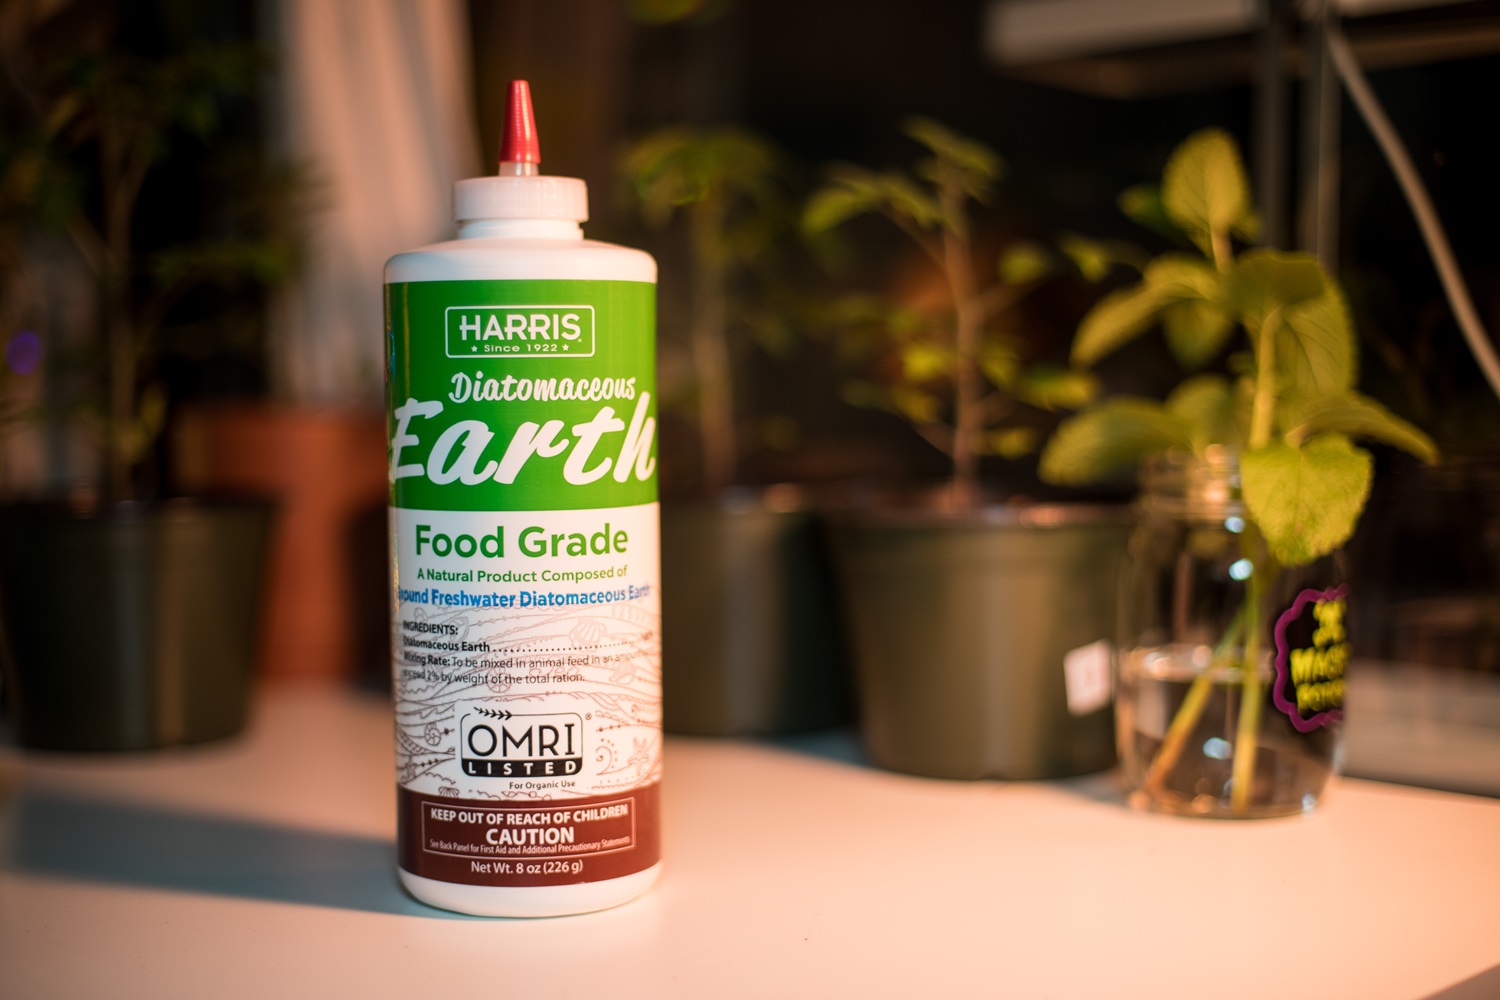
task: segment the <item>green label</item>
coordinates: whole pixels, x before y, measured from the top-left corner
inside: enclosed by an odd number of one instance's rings
[[[625,506],[656,501],[654,285],[627,281],[521,280],[394,283],[386,286],[388,454],[392,506],[433,510],[562,510]]]

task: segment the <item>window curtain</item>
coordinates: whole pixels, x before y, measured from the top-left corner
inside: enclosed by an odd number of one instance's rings
[[[448,238],[452,231],[451,196],[453,181],[479,172],[472,107],[467,6],[464,0],[269,0],[266,22],[277,57],[272,126],[282,153],[306,177],[305,212],[306,262],[274,306],[270,335],[273,387],[279,398],[302,405],[378,405],[382,397],[385,350],[381,268],[391,254]]]

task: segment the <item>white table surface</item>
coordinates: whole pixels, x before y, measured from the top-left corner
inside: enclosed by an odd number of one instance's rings
[[[390,726],[387,703],[378,697],[308,689],[274,689],[262,698],[248,734],[232,742],[156,755],[70,757],[0,752],[0,997],[586,997],[590,1000],[686,997],[1425,997],[1480,974],[1482,989],[1500,988],[1492,970],[1500,961],[1500,801],[1344,779],[1315,814],[1286,821],[1223,822],[1170,819],[1126,810],[1111,774],[1057,783],[956,783],[891,775],[860,765],[847,733],[779,743],[669,739],[664,790],[666,877],[649,896],[610,912],[538,921],[496,921],[445,914],[408,899],[395,884]]]

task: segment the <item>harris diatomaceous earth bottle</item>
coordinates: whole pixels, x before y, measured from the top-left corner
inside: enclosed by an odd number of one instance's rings
[[[660,871],[658,791],[661,767],[659,559],[655,429],[655,261],[644,252],[583,239],[588,194],[581,179],[542,176],[528,87],[512,83],[499,175],[460,181],[454,190],[458,239],[394,256],[385,269],[394,683],[399,877],[413,896],[438,907],[487,916],[548,916],[597,910],[624,902],[649,889]]]

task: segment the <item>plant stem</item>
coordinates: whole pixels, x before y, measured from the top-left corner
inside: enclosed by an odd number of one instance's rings
[[[1228,232],[1221,230],[1215,230],[1210,236],[1213,259],[1217,269],[1222,273],[1227,273],[1233,262],[1233,252]]]
[[[1247,524],[1242,540],[1242,553],[1252,566],[1247,588],[1247,628],[1241,671],[1242,694],[1234,741],[1231,781],[1231,813],[1244,816],[1249,811],[1253,792],[1255,762],[1258,751],[1258,729],[1262,705],[1262,687],[1259,669],[1263,637],[1262,604],[1269,585],[1270,562],[1262,536],[1253,521]],[[1280,310],[1273,310],[1263,321],[1255,347],[1256,357],[1255,385],[1248,447],[1252,452],[1267,447],[1272,437],[1276,386],[1274,370],[1276,329],[1280,321]]]
[[[1250,798],[1256,787],[1256,755],[1259,750],[1260,708],[1260,635],[1257,627],[1245,644],[1245,661],[1241,665],[1241,701],[1239,705],[1239,717],[1235,724],[1235,767],[1230,775],[1230,811],[1238,817],[1250,812]]]
[[[1231,813],[1244,816],[1249,810],[1254,786],[1254,770],[1258,747],[1258,732],[1262,703],[1259,665],[1263,632],[1261,610],[1269,569],[1266,559],[1252,559],[1253,569],[1248,582],[1245,607],[1247,626],[1241,670],[1242,696],[1235,734],[1231,780]],[[1243,543],[1246,550],[1265,550],[1259,543],[1259,533],[1253,524],[1247,524]]]
[[[1273,428],[1274,407],[1277,388],[1274,374],[1275,334],[1280,321],[1280,310],[1273,310],[1264,321],[1255,344],[1256,363],[1250,432],[1247,443],[1249,450],[1254,451],[1270,445]]]
[[[1211,665],[1195,677],[1183,701],[1178,708],[1158,750],[1151,762],[1143,782],[1148,789],[1158,793],[1162,791],[1167,777],[1175,767],[1186,744],[1187,738],[1196,726],[1204,711],[1212,688],[1215,667]]]
[[[136,359],[129,325],[122,314],[124,310],[123,296],[111,282],[102,295],[105,314],[103,321],[109,369],[107,420],[105,434],[107,476],[106,483],[106,499],[114,503],[129,498],[131,458],[127,451],[126,439],[134,408],[134,386],[136,378]]]
[[[736,457],[733,390],[726,333],[727,319],[726,263],[720,235],[724,224],[725,208],[720,198],[709,198],[695,205],[691,213],[691,236],[694,265],[691,345],[697,380],[698,417],[704,486],[709,495],[717,494],[734,481]]]
[[[129,153],[129,139],[121,130],[105,123],[100,132],[101,183],[104,209],[102,242],[105,252],[100,281],[100,310],[108,367],[107,400],[105,431],[106,499],[115,502],[129,498],[132,458],[127,449],[127,438],[136,407],[135,392],[138,365],[134,332],[130,320],[131,216],[140,183],[137,167]]]
[[[1161,790],[1180,757],[1188,737],[1196,726],[1207,704],[1215,676],[1232,647],[1241,642],[1247,605],[1242,604],[1225,633],[1212,652],[1209,666],[1195,677],[1182,703],[1177,710],[1159,748],[1151,763],[1143,782],[1150,789]]]
[[[981,389],[977,359],[982,320],[973,289],[972,261],[963,204],[965,194],[955,182],[940,184],[940,195],[944,212],[943,245],[944,269],[955,307],[955,395],[952,492],[954,504],[969,507],[977,498],[978,466],[978,441],[980,426],[979,398]]]

